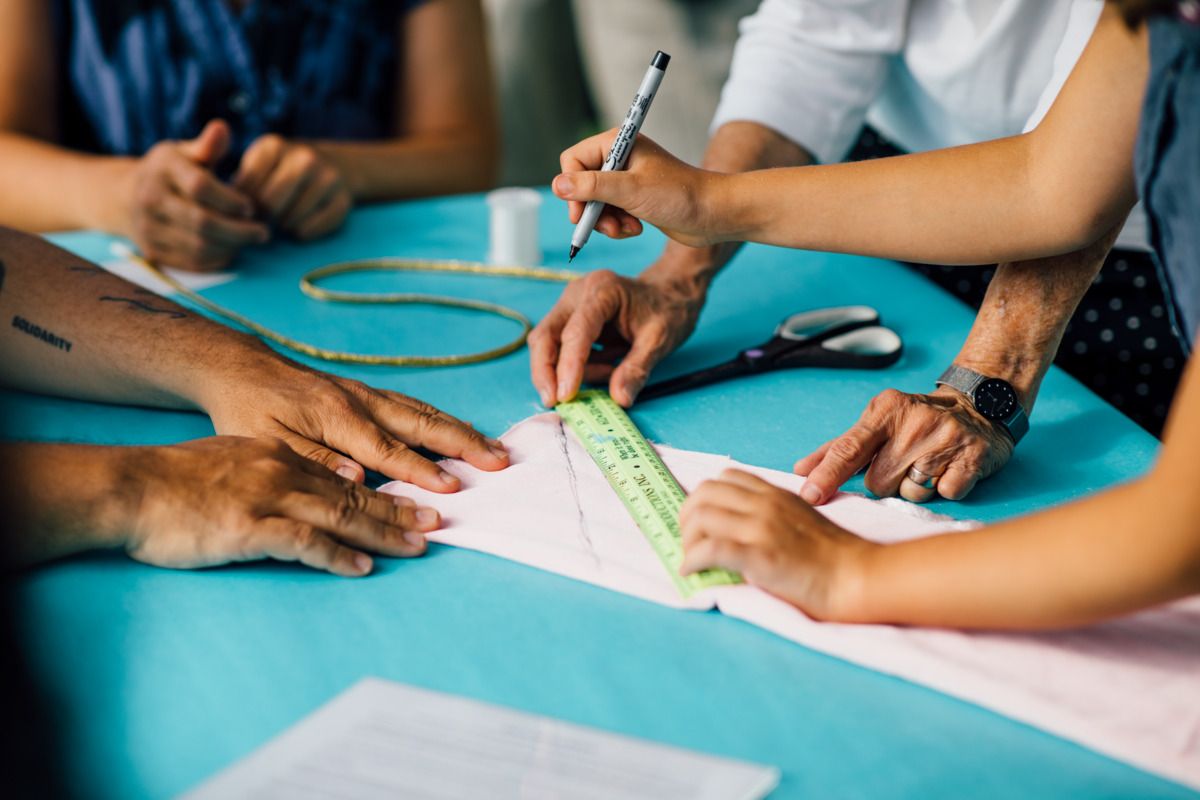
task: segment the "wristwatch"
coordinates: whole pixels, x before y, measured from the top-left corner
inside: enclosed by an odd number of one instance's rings
[[[1008,433],[1015,446],[1029,430],[1028,416],[1011,384],[1000,378],[988,377],[962,366],[952,365],[936,381],[938,386],[945,385],[955,389],[970,398],[976,411],[986,419],[998,425]]]

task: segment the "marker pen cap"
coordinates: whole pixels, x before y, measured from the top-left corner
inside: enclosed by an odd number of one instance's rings
[[[489,263],[500,265],[537,266],[542,265],[542,256],[539,239],[539,212],[542,201],[541,195],[534,189],[519,187],[497,189],[489,193],[486,198],[490,209],[490,234]]]

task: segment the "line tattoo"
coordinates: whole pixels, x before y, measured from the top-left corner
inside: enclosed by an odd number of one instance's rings
[[[0,291],[2,291],[5,278],[6,274],[6,268],[4,262],[0,259]]]
[[[172,319],[179,319],[184,318],[188,315],[181,311],[169,308],[160,308],[153,306],[148,303],[133,298],[109,296],[106,295],[99,298],[100,301],[116,302],[126,303],[133,308],[150,313],[167,315]]]
[[[20,316],[13,316],[12,327],[65,352],[70,352],[72,348],[71,342],[37,325],[32,323]]]

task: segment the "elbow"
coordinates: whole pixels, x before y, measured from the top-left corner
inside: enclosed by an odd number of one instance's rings
[[[498,138],[493,131],[477,130],[456,138],[449,150],[449,157],[445,163],[443,193],[449,194],[488,191],[496,186],[500,165],[500,148]]]
[[[465,166],[462,191],[473,192],[490,190],[496,186],[500,168],[501,150],[498,138],[493,134],[479,139],[470,149],[470,156],[464,160]]]

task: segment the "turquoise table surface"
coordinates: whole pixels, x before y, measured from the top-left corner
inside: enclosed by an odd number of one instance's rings
[[[67,776],[88,797],[164,797],[183,791],[256,748],[364,676],[379,676],[708,752],[778,765],[784,775],[776,797],[1195,797],[1183,788],[1050,735],[928,689],[848,664],[718,614],[674,611],[481,554],[434,546],[426,559],[379,562],[377,573],[363,580],[338,579],[289,565],[258,564],[189,573],[150,568],[107,553],[43,567],[20,577],[30,658],[46,682],[62,721]],[[969,310],[920,277],[893,262],[748,247],[718,281],[695,336],[661,368],[664,376],[717,361],[770,335],[777,320],[796,310],[837,304],[872,303],[907,342],[901,364],[884,372],[810,370],[759,376],[645,404],[633,416],[651,439],[781,469],[852,424],[869,398],[886,387],[925,391],[955,353],[972,320]],[[469,196],[372,207],[356,211],[338,236],[307,247],[280,244],[246,254],[236,279],[205,294],[280,331],[326,347],[377,352],[451,352],[483,348],[512,332],[510,323],[451,310],[340,307],[306,299],[295,286],[303,271],[332,261],[371,256],[483,259],[488,218],[482,197]],[[935,503],[936,511],[992,521],[1056,504],[1136,476],[1151,464],[1157,442],[1061,372],[1051,372],[1015,461],[961,504]],[[336,371],[434,402],[494,435],[539,409],[522,351],[487,365],[431,370],[335,367]],[[212,434],[203,415],[104,406],[11,393],[2,398],[7,437],[111,443],[170,442]],[[339,277],[332,286],[443,292],[493,299],[538,318],[552,305],[561,285],[419,274]],[[663,238],[655,232],[624,243],[595,236],[575,265],[635,274],[659,251]],[[547,196],[540,234],[549,265],[563,265],[570,231],[562,205]],[[107,261],[110,238],[74,232],[51,238],[86,257]]]

